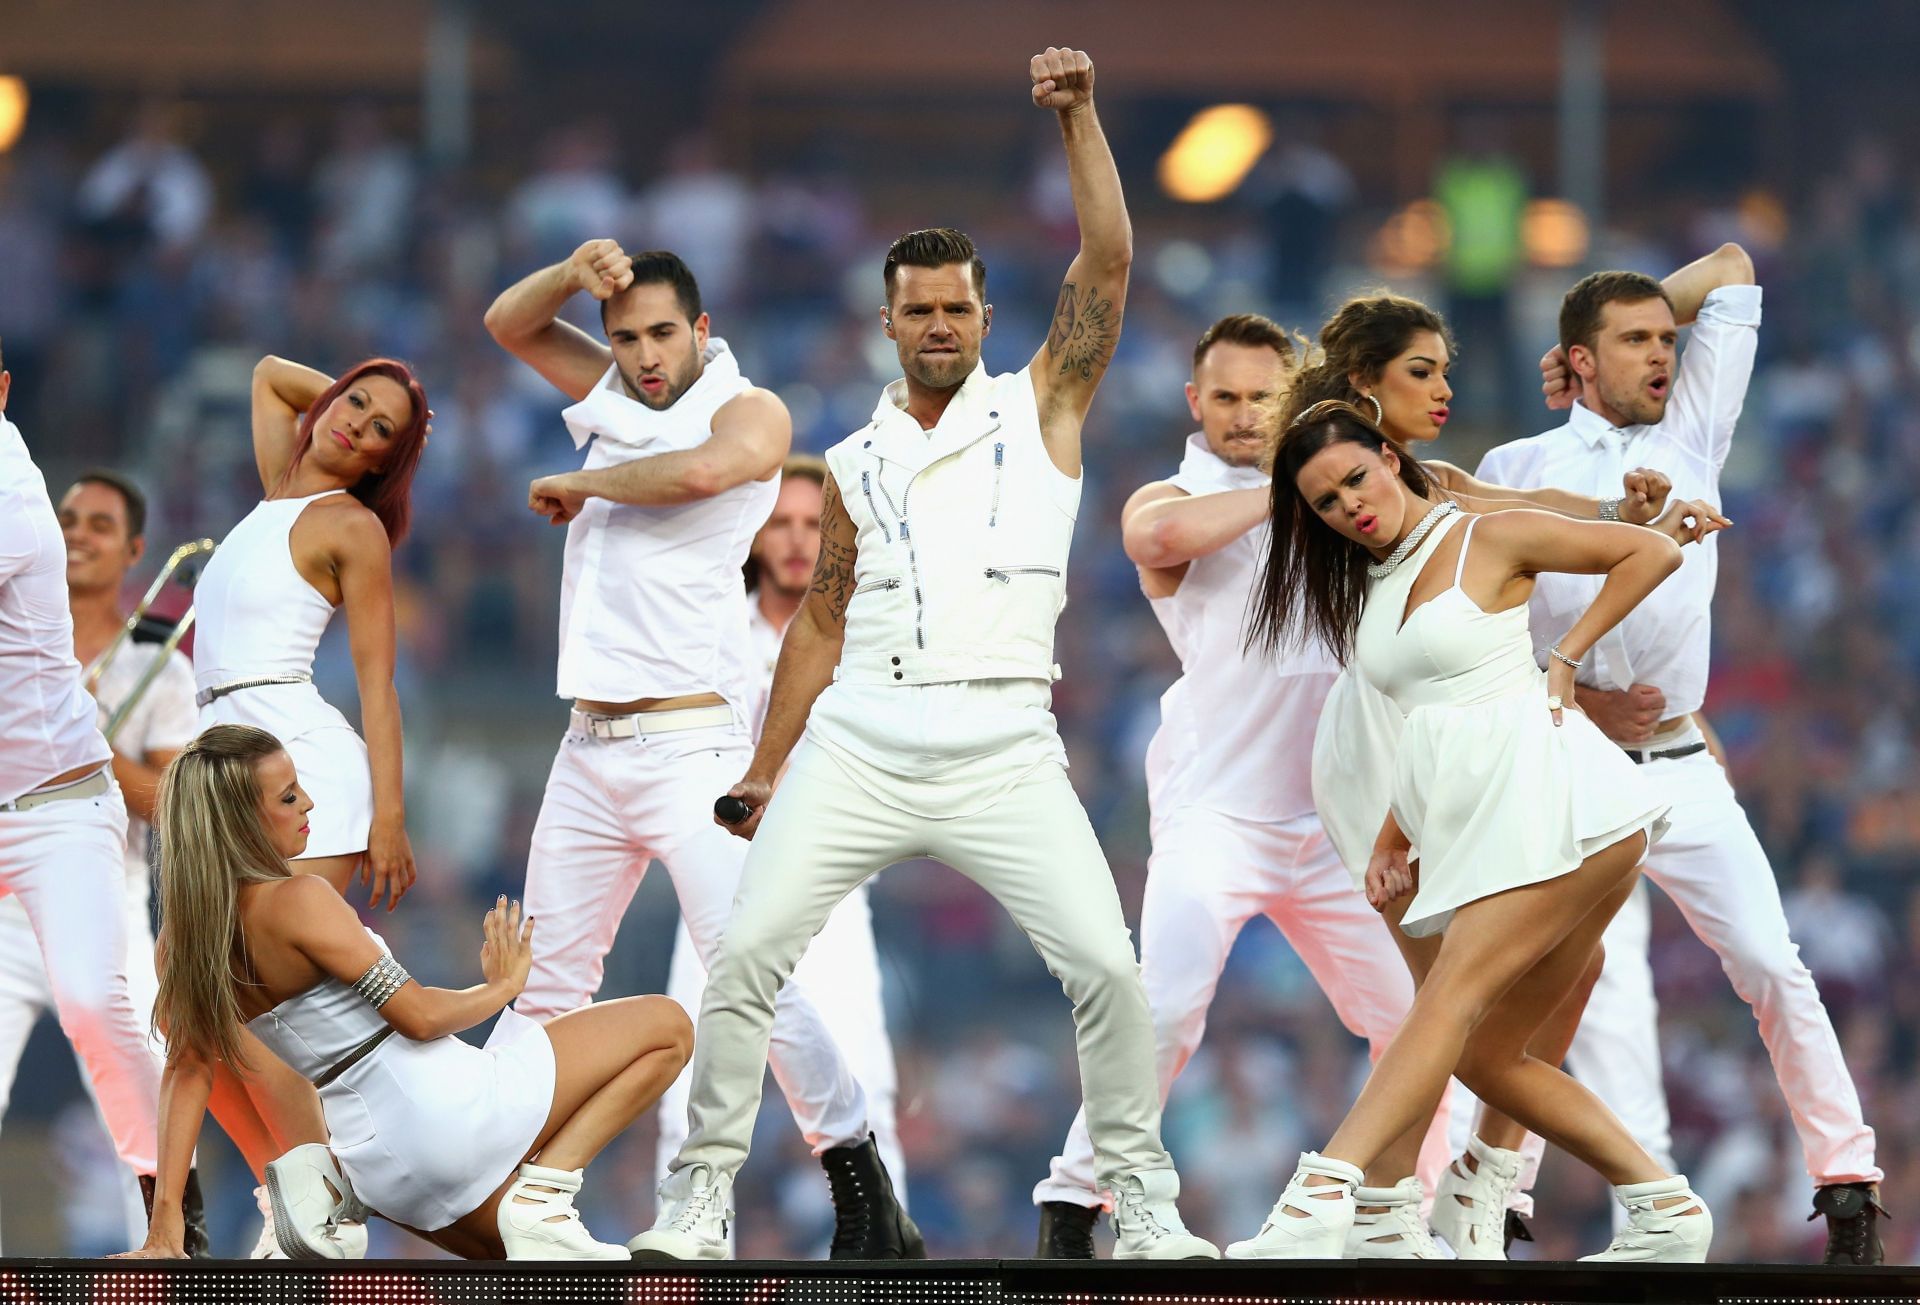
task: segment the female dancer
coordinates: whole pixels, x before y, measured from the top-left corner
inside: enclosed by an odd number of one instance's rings
[[[170,1048],[162,1083],[159,1193],[142,1258],[181,1256],[180,1194],[213,1082],[212,1064],[244,1055],[243,1026],[319,1087],[334,1147],[317,1158],[325,1178],[288,1199],[325,1208],[333,1219],[360,1204],[467,1258],[627,1260],[627,1250],[591,1238],[573,1205],[587,1163],[657,1099],[691,1055],[692,1025],[676,1003],[660,996],[607,1000],[537,1024],[509,1008],[529,973],[533,924],[502,898],[483,920],[482,984],[459,990],[424,987],[410,977],[341,897],[317,876],[294,873],[289,863],[309,847],[312,802],[280,741],[253,726],[218,725],[202,733],[168,768],[160,797],[162,932],[158,1007]],[[500,1018],[483,1050],[452,1036],[497,1014]]]
[[[1258,1235],[1228,1251],[1238,1258],[1328,1258],[1339,1255],[1355,1213],[1353,1190],[1376,1155],[1430,1115],[1451,1072],[1483,1098],[1601,1172],[1629,1212],[1628,1228],[1598,1259],[1703,1260],[1712,1219],[1682,1178],[1664,1173],[1598,1100],[1553,1065],[1528,1054],[1529,1042],[1573,987],[1648,846],[1664,827],[1665,806],[1583,714],[1563,711],[1580,657],[1680,563],[1678,544],[1664,535],[1523,510],[1476,516],[1440,500],[1426,471],[1352,404],[1330,400],[1306,410],[1283,434],[1276,453],[1270,555],[1256,600],[1254,638],[1266,642],[1317,636],[1391,700],[1405,718],[1390,801],[1367,873],[1367,895],[1379,907],[1407,896],[1401,927],[1415,937],[1445,932],[1410,1014],[1324,1153],[1308,1153]],[[1595,602],[1561,639],[1545,676],[1535,666],[1525,621],[1533,575],[1547,569],[1606,575]],[[1718,527],[1706,508],[1692,504],[1699,531]]]
[[[270,355],[255,367],[252,394],[253,447],[265,497],[225,538],[196,586],[195,672],[203,729],[222,722],[255,725],[279,737],[317,800],[316,827],[293,868],[321,876],[343,896],[356,870],[373,884],[369,904],[395,906],[416,874],[404,822],[401,719],[392,675],[396,653],[390,551],[408,532],[411,482],[425,443],[430,415],[423,389],[403,364],[382,358],[359,363],[338,379]],[[242,1035],[248,1076],[221,1065],[213,1103],[216,1115],[263,1184],[267,1162],[299,1145],[325,1141],[318,1100],[310,1086]],[[336,609],[346,607],[366,742],[311,684],[313,654]],[[256,1192],[269,1226],[256,1253],[300,1230],[275,1228],[265,1188]],[[349,1227],[343,1240],[350,1245],[364,1230]]]

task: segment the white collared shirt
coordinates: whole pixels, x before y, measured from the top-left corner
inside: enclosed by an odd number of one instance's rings
[[[0,415],[0,802],[10,801],[66,772],[106,762],[111,754],[97,726],[95,702],[81,685],[81,669],[74,656],[66,577],[67,548],[42,474],[32,461],[18,428]]]
[[[1719,481],[1752,372],[1761,313],[1761,288],[1755,284],[1720,287],[1707,295],[1681,356],[1668,409],[1660,423],[1618,429],[1578,401],[1561,428],[1492,449],[1476,472],[1484,480],[1517,489],[1555,487],[1605,498],[1620,497],[1625,473],[1642,465],[1665,473],[1673,482],[1672,495],[1720,504]],[[1683,565],[1594,646],[1577,678],[1583,684],[1616,691],[1643,682],[1663,691],[1666,716],[1688,714],[1702,707],[1708,683],[1712,602],[1717,575],[1717,540],[1710,536],[1703,544],[1686,546]],[[1549,573],[1538,576],[1530,608],[1530,627],[1543,667],[1547,649],[1576,622],[1598,593],[1605,577]]]
[[[150,753],[182,750],[199,732],[199,710],[195,702],[196,684],[193,668],[183,653],[168,652],[162,668],[124,720],[111,745],[116,753],[143,763]],[[123,646],[95,684],[99,724],[103,733],[114,711],[124,702],[162,651],[160,644],[130,641]],[[143,873],[149,861],[149,825],[129,809],[127,856],[129,873]],[[91,664],[84,675],[93,673]]]

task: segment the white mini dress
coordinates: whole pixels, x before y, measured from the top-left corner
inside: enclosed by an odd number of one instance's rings
[[[310,680],[315,650],[336,609],[297,570],[290,549],[290,532],[306,507],[329,493],[294,499],[263,500],[226,535],[194,588],[196,627],[193,655],[196,689],[203,694],[226,685],[273,677],[305,677],[298,682],[258,685],[227,692],[200,707],[200,728],[222,723],[251,724],[278,737],[294,763],[300,783],[313,801],[308,845],[300,860],[365,852],[374,804],[367,746],[343,715],[323,698]]]
[[[1570,873],[1587,857],[1641,831],[1650,844],[1665,832],[1670,805],[1586,716],[1569,705],[1557,727],[1546,704],[1546,677],[1533,660],[1526,604],[1493,614],[1482,610],[1459,586],[1476,517],[1468,515],[1452,586],[1405,616],[1407,596],[1439,544],[1463,518],[1444,517],[1410,557],[1385,578],[1372,583],[1354,641],[1354,663],[1369,685],[1387,699],[1403,718],[1387,800],[1419,863],[1419,884],[1401,927],[1415,937],[1441,932],[1457,908],[1482,898]],[[1366,843],[1370,848],[1380,826],[1377,819]]]
[[[555,1061],[551,1042],[540,1024],[505,1008],[483,1049],[451,1035],[420,1042],[394,1032],[319,1092],[331,1148],[359,1198],[385,1218],[425,1232],[443,1228],[476,1209],[512,1175],[534,1145],[554,1103]],[[318,1079],[373,1035],[389,1028],[382,1016],[346,983],[330,978],[247,1022],[270,1051],[310,1081]]]

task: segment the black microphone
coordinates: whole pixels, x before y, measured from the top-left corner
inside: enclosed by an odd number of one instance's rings
[[[743,800],[730,794],[721,796],[714,802],[714,812],[717,818],[728,825],[740,825],[752,815],[752,808]]]

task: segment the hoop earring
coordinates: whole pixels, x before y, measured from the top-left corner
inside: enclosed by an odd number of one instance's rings
[[[1362,396],[1371,403],[1375,412],[1375,426],[1384,428],[1384,415],[1382,406],[1377,398],[1372,393]]]

